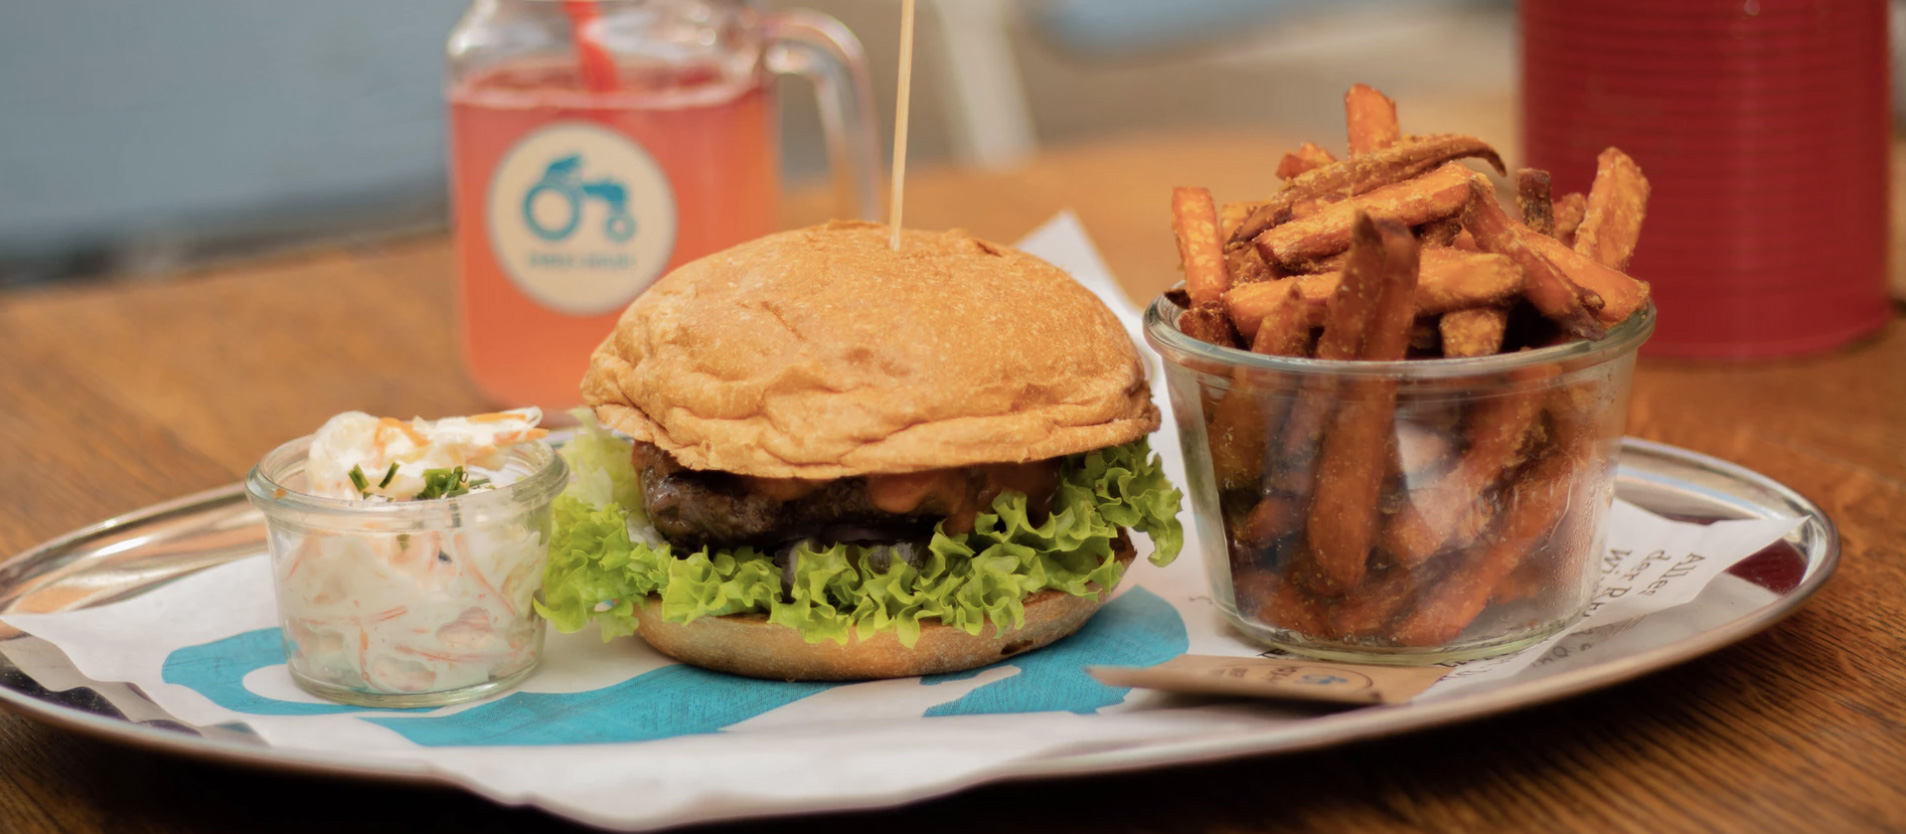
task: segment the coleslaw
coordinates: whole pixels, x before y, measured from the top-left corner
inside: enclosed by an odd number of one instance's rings
[[[541,411],[531,408],[483,415],[405,422],[351,411],[332,418],[314,435],[283,446],[253,471],[253,500],[266,510],[289,671],[303,688],[334,700],[390,706],[450,703],[513,684],[533,668],[540,652],[544,628],[532,605],[548,555],[551,498],[567,479],[566,468],[542,440]]]

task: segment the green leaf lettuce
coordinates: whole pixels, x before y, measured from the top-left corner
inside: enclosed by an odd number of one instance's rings
[[[575,479],[554,504],[555,526],[539,611],[561,631],[575,632],[594,620],[606,639],[635,631],[633,599],[659,595],[662,616],[676,622],[752,611],[799,631],[808,642],[847,641],[850,632],[862,638],[891,629],[907,647],[916,641],[923,621],[937,621],[977,635],[988,621],[1004,629],[1023,626],[1025,597],[1052,588],[1083,597],[1116,585],[1124,568],[1114,559],[1112,544],[1122,526],[1146,533],[1155,545],[1151,561],[1162,566],[1175,559],[1182,545],[1183,530],[1176,519],[1181,499],[1144,440],[1066,458],[1049,515],[1042,524],[1032,524],[1023,494],[1005,492],[976,521],[972,533],[951,536],[937,529],[917,559],[869,558],[876,546],[800,543],[791,593],[783,594],[782,572],[767,553],[748,547],[678,553],[656,534],[641,511],[639,483],[630,458],[631,444],[585,418],[585,425],[563,449]]]

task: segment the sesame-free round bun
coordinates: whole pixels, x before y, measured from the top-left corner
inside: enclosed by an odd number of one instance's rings
[[[699,618],[685,624],[662,618],[659,599],[651,596],[635,603],[639,635],[660,652],[691,665],[749,677],[791,681],[871,680],[947,673],[980,667],[1048,645],[1075,632],[1095,613],[1112,590],[1107,588],[1094,597],[1077,596],[1049,588],[1024,599],[1025,626],[1002,633],[989,622],[978,636],[933,621],[922,621],[920,636],[912,648],[903,647],[894,631],[881,631],[864,641],[850,634],[846,645],[830,640],[809,644],[796,629],[769,623],[765,614],[743,614]],[[1129,567],[1136,554],[1126,537],[1122,535],[1113,544],[1119,561]]]
[[[686,264],[661,279],[623,313],[614,331],[595,351],[581,391],[604,424],[665,449],[686,467],[764,477],[823,479],[1051,458],[1130,442],[1154,430],[1160,422],[1134,345],[1112,312],[1063,271],[1035,257],[955,231],[905,231],[899,253],[891,250],[886,226],[838,222],[767,236]]]

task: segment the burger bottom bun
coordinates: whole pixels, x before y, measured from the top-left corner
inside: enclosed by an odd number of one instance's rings
[[[745,614],[699,618],[685,624],[665,620],[660,613],[660,599],[651,595],[634,606],[641,637],[664,654],[688,664],[748,677],[790,681],[840,681],[899,678],[955,672],[980,667],[1046,646],[1077,631],[1096,612],[1112,589],[1103,589],[1094,597],[1077,596],[1048,588],[1024,599],[1025,626],[1002,633],[989,622],[977,637],[955,627],[923,621],[918,639],[912,649],[903,646],[894,632],[882,631],[863,641],[850,632],[846,645],[830,640],[809,644],[796,629],[769,622],[765,614]],[[1136,555],[1128,536],[1122,534],[1113,544],[1116,559],[1128,568]]]

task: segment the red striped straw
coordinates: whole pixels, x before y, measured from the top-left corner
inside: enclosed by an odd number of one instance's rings
[[[565,0],[562,4],[565,13],[571,21],[573,38],[577,51],[580,76],[585,89],[591,92],[609,92],[619,89],[619,80],[616,66],[610,55],[595,38],[591,26],[599,16],[598,4],[592,0]]]

